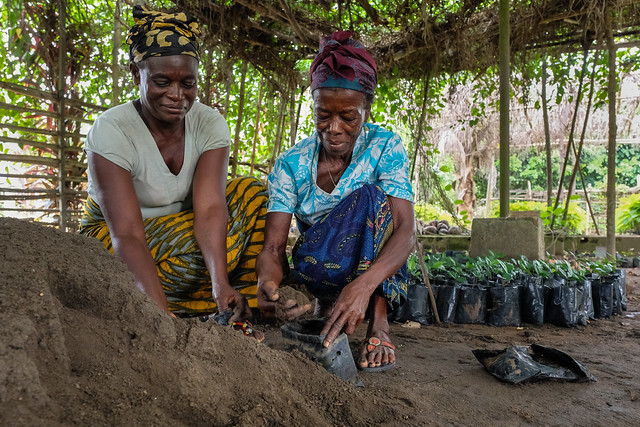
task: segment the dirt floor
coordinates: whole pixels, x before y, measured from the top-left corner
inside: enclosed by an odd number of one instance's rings
[[[640,415],[640,270],[627,270],[628,309],[623,315],[591,322],[587,327],[563,328],[547,325],[521,328],[466,325],[407,327],[393,323],[391,330],[398,357],[397,367],[385,373],[360,373],[365,387],[355,388],[298,353],[281,352],[282,340],[278,326],[261,326],[268,338],[261,345],[230,329],[199,320],[170,318],[133,287],[131,277],[119,260],[106,252],[95,240],[12,219],[0,217],[0,425],[238,425],[257,426],[414,425],[637,425]],[[534,343],[555,347],[582,362],[598,380],[590,383],[537,383],[515,386],[494,379],[471,354],[474,349],[502,349],[511,345],[528,345]],[[363,337],[365,325],[350,340],[354,348]]]

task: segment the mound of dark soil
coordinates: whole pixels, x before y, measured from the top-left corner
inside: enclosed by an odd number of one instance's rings
[[[365,389],[356,389],[303,357],[272,349],[213,322],[203,323],[196,319],[175,319],[162,312],[154,303],[134,287],[131,276],[121,260],[107,252],[97,240],[10,218],[0,218],[0,425],[9,425],[304,425],[371,424],[397,419],[398,412]]]

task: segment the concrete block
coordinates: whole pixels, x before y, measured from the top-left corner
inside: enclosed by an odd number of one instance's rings
[[[545,259],[545,249],[543,223],[539,215],[503,218],[477,218],[473,220],[469,253],[473,257],[489,255],[489,251],[501,254],[508,258],[518,258],[523,255],[530,259]]]
[[[528,211],[510,211],[509,216],[512,218],[522,218],[524,217],[529,218],[536,218],[541,219],[539,210],[532,210]]]

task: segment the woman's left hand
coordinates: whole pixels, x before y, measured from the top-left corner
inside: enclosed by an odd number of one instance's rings
[[[345,334],[351,334],[363,321],[374,291],[383,281],[400,268],[414,248],[415,240],[415,223],[413,207],[411,201],[388,196],[393,217],[394,229],[389,239],[380,253],[369,269],[348,285],[344,287],[335,304],[331,315],[321,333],[327,333],[323,346],[329,347],[344,327]]]
[[[344,287],[333,307],[332,312],[323,329],[320,334],[327,334],[323,343],[325,347],[329,348],[337,337],[343,330],[348,335],[352,334],[365,318],[366,311],[368,307],[372,292],[368,292],[364,283],[360,282],[356,279]]]

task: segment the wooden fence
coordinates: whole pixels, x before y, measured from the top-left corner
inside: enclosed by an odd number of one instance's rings
[[[26,218],[57,227],[66,231],[77,231],[87,193],[86,158],[83,148],[87,132],[97,115],[107,108],[66,97],[60,100],[57,94],[35,89],[9,82],[0,81],[0,113],[3,119],[0,125],[0,215]],[[273,162],[267,165],[255,163],[255,151],[250,162],[236,160],[233,155],[229,160],[230,166],[244,166],[266,177]]]
[[[0,215],[23,217],[56,226],[65,231],[77,231],[83,204],[86,199],[86,158],[83,150],[86,133],[96,116],[107,108],[66,97],[60,100],[57,94],[7,82],[0,81],[0,99],[11,100],[11,104],[0,100],[0,108],[3,119],[0,125]],[[603,190],[588,189],[589,196],[602,233],[605,218],[606,200]],[[510,200],[545,201],[546,193],[528,190],[510,190]],[[249,163],[238,161],[238,166],[248,166],[266,176],[270,168],[255,164],[254,154]],[[580,190],[575,192],[585,201],[584,192]],[[592,231],[592,220],[587,227]],[[236,163],[232,157],[229,164]]]
[[[587,190],[579,189],[574,190],[572,193],[580,198],[571,202],[583,209],[586,214],[586,228],[584,233],[589,235],[596,234],[602,235],[606,234],[607,204],[607,195],[604,189],[587,188]],[[530,190],[510,190],[510,201],[532,201],[545,203],[547,195],[545,191],[534,191]],[[621,198],[638,193],[639,186],[616,192],[616,205]],[[563,194],[562,201],[566,195],[566,190]],[[558,206],[565,207],[564,202]],[[640,176],[638,180],[640,183]],[[589,201],[587,204],[587,197]]]
[[[86,159],[83,150],[86,133],[96,115],[107,108],[66,97],[60,99],[57,94],[7,82],[0,81],[0,100],[11,100],[11,103],[0,102],[0,111],[3,117],[0,127],[0,215],[23,217],[54,225],[65,231],[77,231],[82,206],[86,197]]]

